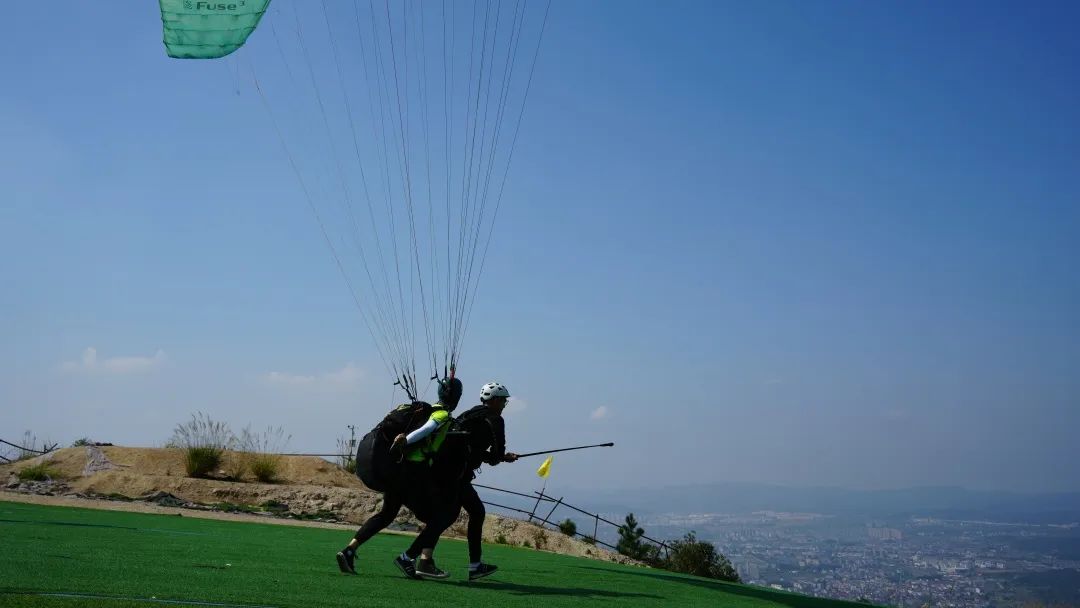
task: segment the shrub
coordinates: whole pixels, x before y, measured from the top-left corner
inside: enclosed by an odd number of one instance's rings
[[[266,511],[281,514],[289,511],[289,506],[285,503],[270,499],[259,505]]]
[[[633,514],[631,513],[626,516],[624,524],[618,527],[619,539],[616,546],[619,553],[654,566],[661,566],[660,547],[644,540],[644,531],[638,524]]]
[[[533,531],[532,536],[534,543],[536,549],[545,549],[547,542],[547,536],[545,530],[538,529]]]
[[[46,481],[58,477],[58,472],[47,463],[43,462],[23,468],[18,474],[20,481]]]
[[[233,447],[237,440],[227,423],[212,420],[209,415],[199,412],[193,414],[189,422],[178,424],[174,429],[173,435],[166,446],[186,449],[192,447],[200,447],[211,446],[224,450]]]
[[[660,546],[646,543],[644,546],[643,554],[639,559],[649,565],[655,567],[664,568],[664,559],[662,556],[662,550]]]
[[[584,543],[595,546],[597,542],[596,538],[592,536],[586,536],[581,539]]]
[[[355,446],[351,445],[350,440],[344,437],[339,437],[336,441],[337,447],[336,452],[338,455],[338,463],[343,469],[352,474],[356,474]]]
[[[244,452],[231,451],[223,454],[221,467],[225,472],[227,479],[234,481],[241,481],[250,466],[251,454]]]
[[[690,531],[682,539],[671,542],[671,549],[667,558],[661,561],[660,565],[667,570],[737,583],[741,581],[738,573],[726,556],[718,552],[712,543],[697,540],[694,532]]]
[[[566,535],[571,537],[575,536],[577,531],[577,527],[575,522],[568,518],[562,522],[559,523],[558,526],[561,532]]]
[[[166,445],[185,450],[185,468],[189,477],[205,477],[220,466],[224,452],[235,444],[236,439],[226,422],[213,421],[208,415],[199,412],[192,415],[191,421],[176,425],[172,437]]]
[[[78,447],[91,446],[95,443],[87,437],[83,437],[78,439],[71,444],[71,447]]]
[[[200,478],[206,477],[220,466],[224,451],[216,446],[192,446],[185,449],[185,468],[188,476]]]
[[[253,432],[249,426],[243,429],[236,441],[236,450],[253,453],[278,453],[284,450],[292,436],[285,435],[283,427],[268,427],[262,432]]]
[[[504,534],[501,533],[496,536],[495,540],[495,544],[506,545],[510,543]]]
[[[261,508],[253,505],[241,504],[237,504],[225,501],[213,504],[211,506],[216,509],[222,511],[236,513],[247,513],[251,514],[263,512]]]
[[[251,471],[253,475],[258,481],[266,483],[273,483],[278,480],[281,464],[281,457],[275,454],[256,454],[251,458],[250,465]]]
[[[251,432],[250,427],[246,427],[242,431],[237,443],[241,451],[249,455],[247,462],[252,474],[259,482],[272,483],[278,480],[281,467],[281,458],[279,453],[283,451],[292,436],[286,436],[282,427],[269,427],[262,433]]]

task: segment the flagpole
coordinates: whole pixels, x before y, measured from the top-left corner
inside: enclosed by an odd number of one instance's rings
[[[541,500],[544,496],[544,493],[546,489],[546,484],[550,471],[551,462],[553,457],[549,456],[541,465],[537,472],[544,480],[540,494],[534,507],[530,513],[529,518],[530,523]]]

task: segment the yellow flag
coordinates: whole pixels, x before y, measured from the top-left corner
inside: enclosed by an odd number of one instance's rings
[[[549,474],[551,462],[553,457],[549,456],[540,466],[537,471],[537,475],[542,478],[547,478]]]

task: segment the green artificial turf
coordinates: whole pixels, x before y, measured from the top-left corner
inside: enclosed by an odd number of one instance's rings
[[[465,542],[442,540],[436,553],[437,563],[452,574],[447,581],[416,581],[403,578],[391,560],[411,542],[410,536],[378,535],[359,550],[356,576],[339,573],[333,555],[351,538],[350,532],[331,530],[0,502],[0,606],[142,608],[149,606],[191,606],[203,603],[285,607],[468,606],[515,607],[605,605],[625,607],[666,605],[691,606],[838,608],[854,605],[657,571],[498,545],[485,546],[484,560],[498,565],[501,571],[483,581],[467,582]]]

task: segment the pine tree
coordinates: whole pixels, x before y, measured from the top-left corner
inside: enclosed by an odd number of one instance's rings
[[[618,552],[634,559],[642,559],[646,557],[647,547],[641,539],[644,535],[644,530],[639,526],[633,513],[631,513],[626,516],[624,524],[618,528],[619,538],[617,545],[616,545]]]

